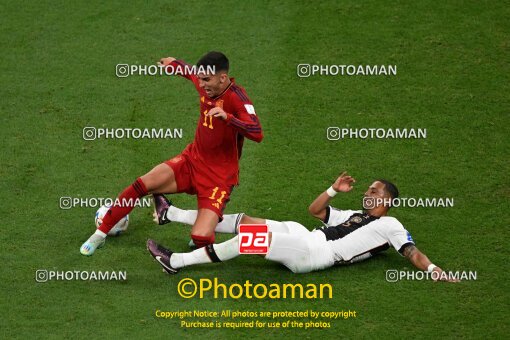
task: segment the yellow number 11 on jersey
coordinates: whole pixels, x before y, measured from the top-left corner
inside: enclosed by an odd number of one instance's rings
[[[221,204],[226,194],[226,191],[221,191],[221,195],[217,200],[216,197],[215,198],[216,194],[217,193],[219,188],[217,187],[215,187],[209,199],[216,199],[217,202]]]
[[[207,127],[207,125],[210,129],[214,129],[213,128],[212,122],[213,116],[207,116],[208,109],[203,112],[204,116],[204,121],[203,126],[205,126]],[[207,124],[207,121],[209,117],[209,124]]]

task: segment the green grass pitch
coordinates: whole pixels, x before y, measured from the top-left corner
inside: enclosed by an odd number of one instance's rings
[[[510,188],[509,177],[510,10],[506,1],[362,1],[217,1],[157,1],[1,1],[0,113],[1,135],[0,174],[2,230],[0,234],[0,320],[1,338],[192,338],[205,335],[210,339],[251,338],[500,338],[509,333],[508,218]],[[271,219],[300,221],[311,229],[319,224],[307,213],[308,204],[333,181],[341,170],[348,170],[358,181],[354,192],[336,197],[332,204],[341,208],[359,208],[363,191],[376,177],[393,180],[405,197],[454,197],[453,208],[399,208],[389,212],[409,229],[418,247],[443,269],[477,271],[477,280],[451,284],[422,281],[385,282],[386,269],[415,270],[393,250],[361,264],[300,275],[255,256],[241,256],[228,263],[190,267],[171,277],[163,274],[144,249],[146,238],[153,238],[179,251],[187,250],[189,227],[179,224],[161,227],[152,224],[150,207],[132,211],[128,233],[112,239],[90,259],[79,254],[79,247],[94,229],[93,218],[96,208],[59,209],[59,197],[115,197],[123,188],[157,164],[179,153],[193,138],[198,112],[198,99],[192,84],[181,78],[140,76],[122,79],[115,77],[115,64],[153,64],[162,57],[174,56],[192,63],[209,50],[222,50],[231,60],[231,75],[246,89],[255,106],[266,136],[261,145],[246,140],[241,165],[241,184],[235,191],[225,213],[242,212]],[[178,320],[156,318],[157,309],[167,311],[187,310],[280,311],[311,310],[324,311],[356,310],[357,318],[331,321],[331,329],[185,329]],[[330,283],[333,287],[333,299],[287,299],[273,300],[206,298],[183,299],[176,291],[178,281],[184,277],[218,279],[223,283]],[[83,141],[82,130],[85,126],[140,128],[183,128],[184,138],[171,140],[132,139]],[[328,142],[325,130],[329,127],[427,128],[427,138],[410,140],[348,139]],[[297,64],[398,65],[398,76],[317,76],[300,79],[296,74]],[[128,281],[53,281],[37,284],[34,273],[38,270],[127,271]],[[179,207],[195,208],[195,197],[178,195],[171,198]]]

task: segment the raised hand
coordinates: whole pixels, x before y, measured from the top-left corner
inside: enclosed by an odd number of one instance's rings
[[[336,180],[332,186],[335,191],[340,192],[348,192],[352,190],[353,188],[352,184],[356,182],[354,178],[348,175],[346,171],[345,171],[340,174],[340,175]]]

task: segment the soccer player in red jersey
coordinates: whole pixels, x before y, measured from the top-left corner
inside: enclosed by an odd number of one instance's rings
[[[200,114],[193,142],[186,147],[181,154],[156,166],[125,189],[118,197],[120,202],[131,202],[149,194],[154,194],[157,222],[163,224],[170,222],[166,217],[166,211],[171,205],[161,193],[187,193],[197,196],[198,212],[196,220],[191,230],[191,237],[195,245],[199,248],[215,242],[215,226],[222,220],[223,212],[232,190],[239,180],[239,160],[241,156],[244,137],[259,143],[263,138],[262,129],[254,108],[244,89],[235,83],[234,79],[228,76],[229,62],[226,56],[219,52],[209,52],[200,59],[194,69],[182,61],[171,57],[161,59],[160,65],[175,74],[179,74],[193,82],[199,94],[200,102]],[[114,206],[108,210],[100,226],[92,236],[81,246],[80,251],[83,255],[92,255],[97,248],[103,245],[108,232],[115,224],[132,210],[134,206]],[[192,70],[199,70],[194,75]]]

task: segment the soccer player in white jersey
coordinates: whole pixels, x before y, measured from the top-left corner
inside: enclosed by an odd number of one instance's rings
[[[331,267],[337,264],[349,264],[367,259],[391,246],[420,270],[438,272],[433,277],[448,277],[441,274],[442,269],[431,262],[425,254],[418,250],[410,234],[396,218],[387,215],[392,200],[398,197],[398,190],[394,184],[385,180],[377,180],[370,185],[363,198],[364,210],[339,210],[330,206],[330,202],[339,192],[344,193],[351,191],[356,180],[344,172],[337,179],[331,187],[317,197],[309,208],[310,213],[323,222],[324,226],[311,231],[297,222],[287,221],[283,222],[251,217],[242,213],[224,216],[224,220],[216,227],[216,232],[237,234],[239,224],[267,224],[269,233],[269,249],[265,259],[281,263],[295,273],[306,273]],[[186,253],[175,253],[159,245],[153,240],[147,240],[147,248],[153,258],[157,260],[167,273],[176,274],[180,268],[196,264],[222,262],[239,256],[239,236],[235,237],[225,242],[214,244]],[[166,213],[169,220],[193,225],[198,212],[192,210],[183,210],[171,205]],[[459,281],[453,279],[447,281]]]

